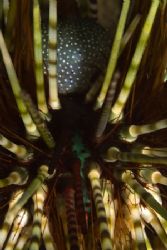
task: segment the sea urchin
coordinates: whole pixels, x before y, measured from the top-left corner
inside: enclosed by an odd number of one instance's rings
[[[33,250],[42,249],[101,250],[142,249],[167,249],[167,208],[166,197],[167,175],[167,151],[166,86],[165,79],[167,60],[167,0],[107,1],[97,0],[58,1],[54,0],[34,0],[8,1],[2,0],[0,4],[0,49],[1,53],[0,68],[0,212],[0,249],[9,250],[29,249]],[[113,19],[110,14],[112,8],[113,14]]]

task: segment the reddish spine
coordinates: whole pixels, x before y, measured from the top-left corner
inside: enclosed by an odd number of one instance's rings
[[[70,250],[80,250],[78,236],[77,224],[77,220],[75,210],[75,192],[73,188],[71,187],[66,187],[64,191],[64,195],[66,208],[67,222],[69,238],[70,246]]]

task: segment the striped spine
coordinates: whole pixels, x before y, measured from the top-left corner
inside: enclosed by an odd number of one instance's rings
[[[99,107],[101,107],[106,97],[107,92],[113,76],[113,74],[115,70],[119,54],[121,45],[121,42],[125,26],[129,8],[130,4],[130,0],[124,0],[123,2],[123,6],[121,12],[121,13],[118,24],[116,33],[112,47],[111,54],[109,61],[108,68],[107,66],[107,71],[104,82],[102,86],[102,88],[98,97],[97,100],[96,106]]]
[[[114,162],[118,160],[123,162],[127,162],[143,164],[161,164],[166,165],[167,163],[167,157],[156,157],[148,156],[143,154],[139,154],[127,152],[121,152],[118,148],[114,147],[112,147],[108,149],[105,156],[104,157],[104,161],[109,162]]]
[[[130,227],[131,227],[131,230],[132,238],[134,238],[135,246],[136,244],[137,249],[147,250],[145,239],[144,232],[142,225],[140,210],[140,197],[131,189],[127,191],[129,191],[130,192],[127,198],[126,199],[125,197],[128,208],[127,208],[129,215],[130,218],[126,219],[129,221],[130,220],[132,224]]]
[[[5,66],[6,68],[10,83],[15,97],[18,108],[19,111],[26,129],[28,135],[32,135],[39,136],[39,134],[35,125],[32,120],[31,116],[30,116],[20,95],[21,91],[20,85],[15,71],[14,68],[12,61],[6,46],[1,30],[0,32],[0,48]]]
[[[139,14],[137,14],[132,21],[126,31],[124,35],[121,43],[120,54],[121,54],[126,46],[130,40],[139,23],[141,19],[141,15]]]
[[[25,209],[21,209],[18,213],[18,214],[15,220],[14,219],[12,230],[10,234],[9,238],[5,247],[5,250],[11,250],[15,249],[15,244],[16,244],[21,232],[26,225],[28,221],[28,213]]]
[[[134,19],[132,21],[127,30],[122,38],[121,42],[120,47],[118,58],[120,57],[126,46],[130,40],[136,29],[139,22],[141,18],[140,15],[136,15]],[[86,102],[90,102],[97,94],[101,87],[103,79],[103,75],[100,75],[99,78],[92,86],[88,92],[86,96]],[[118,70],[117,72],[115,72],[113,79],[111,83],[109,83],[108,93],[106,95],[106,99],[110,99],[109,95],[110,96],[114,95],[115,91],[115,85],[119,79],[120,72],[119,74]],[[107,111],[105,112],[109,112],[107,114],[108,117],[110,115],[111,107],[110,105],[110,109]],[[103,111],[105,108],[106,104],[104,104]],[[96,110],[98,107],[98,105],[96,105],[95,108]],[[113,101],[113,97],[111,97],[112,99]],[[106,101],[107,103],[107,100]]]
[[[153,148],[146,146],[142,148],[142,153],[148,155],[152,156],[165,157],[167,156],[167,148],[163,147],[165,148]]]
[[[73,188],[71,187],[67,187],[64,191],[65,204],[66,208],[67,222],[68,231],[70,246],[70,250],[78,250],[80,249],[79,245],[78,230],[76,214],[75,207],[75,192]]]
[[[46,186],[41,186],[33,196],[34,209],[33,214],[33,222],[31,238],[31,242],[29,248],[31,250],[38,250],[40,246],[41,237],[42,233],[42,218],[44,211],[44,204],[46,196],[47,189]]]
[[[130,40],[136,29],[138,24],[139,24],[140,19],[141,19],[140,15],[136,15],[134,19],[132,21],[124,35],[121,41],[121,43],[118,58],[120,57],[126,46]],[[101,87],[102,83],[104,79],[102,78],[104,78],[103,73],[102,76],[101,74],[95,83],[94,83],[86,95],[86,102],[88,102],[92,101],[97,94]],[[111,98],[108,96],[113,95],[114,95],[115,91],[114,86],[116,83],[115,79],[116,80],[118,81],[119,80],[119,76],[117,75],[121,74],[117,71],[118,72],[115,72],[112,82],[109,85],[108,93],[106,95],[106,99]],[[109,111],[108,109],[108,113],[107,116],[111,115],[110,114],[111,108],[111,106]],[[96,110],[98,107],[98,105],[96,105],[95,108]],[[103,106],[103,110],[105,109]],[[113,97],[112,98],[113,100]],[[106,101],[107,103],[107,100]],[[105,105],[106,107],[106,104]]]
[[[162,129],[166,129],[167,127],[167,119],[164,119],[150,124],[140,125],[132,125],[127,128],[122,130],[120,133],[121,137],[126,141],[127,141],[131,142],[136,140],[137,139],[139,135],[143,135],[149,133],[155,132]]]
[[[167,186],[167,177],[163,176],[160,171],[156,170],[157,169],[149,168],[145,167],[144,169],[140,170],[140,172],[141,176],[145,178],[148,183],[157,184],[161,184]]]
[[[145,226],[143,222],[142,224],[143,232],[145,240],[146,245],[146,249],[149,250],[153,250],[152,246],[151,245],[150,241],[145,231]]]
[[[102,189],[103,197],[103,201],[106,213],[107,219],[109,230],[111,237],[112,241],[114,241],[114,233],[116,217],[116,208],[114,203],[113,190],[112,183],[108,180],[103,180],[104,184],[104,187]]]
[[[0,145],[2,146],[11,152],[15,154],[17,154],[15,155],[19,158],[23,158],[22,159],[28,156],[28,153],[25,146],[21,145],[18,145],[14,143],[8,139],[4,136],[0,134]]]
[[[22,195],[15,204],[11,207],[6,214],[6,216],[2,227],[0,230],[1,239],[0,244],[0,249],[2,249],[4,243],[7,237],[8,233],[10,229],[14,219],[17,215],[19,210],[26,204],[29,199],[36,191],[41,186],[44,181],[48,176],[48,166],[42,164],[38,171],[38,174],[36,178],[32,180],[31,184],[28,187],[23,193]]]
[[[132,150],[133,153],[141,153],[145,155],[151,156],[166,157],[167,155],[167,149],[166,147],[160,148],[151,147],[141,144],[137,144],[136,146],[135,144]]]
[[[29,226],[25,226],[22,231],[19,238],[17,243],[14,249],[15,250],[20,250],[24,249],[25,250],[25,245],[26,247],[27,242],[29,242],[29,238],[31,234],[32,230],[33,229]]]
[[[118,72],[117,71],[114,75],[113,79],[110,86],[109,87],[106,98],[104,104],[103,108],[102,106],[102,111],[99,122],[98,123],[95,137],[98,139],[100,137],[101,137],[107,125],[108,120],[110,115],[111,105],[112,107],[113,99],[115,94],[116,88],[116,86],[118,82],[120,77],[120,73]]]
[[[47,146],[51,149],[55,147],[55,143],[54,139],[51,134],[47,127],[47,126],[44,119],[42,117],[39,112],[36,108],[32,101],[30,96],[26,93],[23,90],[22,93],[22,97],[26,105],[27,109],[29,112],[41,136],[41,137]]]
[[[15,205],[21,197],[23,193],[23,190],[17,190],[17,191],[13,193],[12,198],[10,200],[9,205],[9,209],[7,210],[10,210],[14,205],[15,207]]]
[[[44,78],[43,71],[43,67],[42,48],[42,44],[41,25],[41,20],[39,4],[38,0],[33,0],[33,28],[34,46],[34,53],[35,69],[35,73],[37,88],[37,95],[38,109],[40,109],[43,113],[47,114],[48,112],[48,111],[45,94]]]
[[[158,214],[152,210],[148,207],[145,207],[141,206],[141,215],[142,217],[146,222],[151,224],[151,225],[154,229],[160,239],[166,248],[167,244],[167,237],[166,224],[166,220],[163,218]],[[150,194],[162,205],[162,201],[160,192],[159,188],[155,185],[149,184],[147,184],[148,189],[147,189]]]
[[[145,222],[150,224],[154,229],[158,236],[161,240],[165,247],[167,248],[167,235],[157,215],[151,211],[148,207],[146,208],[147,207],[143,208],[142,206],[141,213],[142,220],[143,218]]]
[[[46,250],[57,250],[57,247],[52,237],[49,227],[49,223],[47,218],[44,214],[42,217],[42,233],[45,246]]]
[[[57,0],[49,0],[49,58],[48,63],[49,63],[48,67],[49,79],[49,103],[52,109],[60,109],[60,103],[58,95],[58,91],[57,72]]]
[[[148,204],[154,211],[160,215],[165,219],[167,220],[167,210],[158,202],[157,201],[150,193],[146,191],[142,185],[134,178],[134,174],[129,170],[126,171],[122,173],[117,171],[114,172],[114,174],[115,178],[122,181],[129,186],[132,190],[139,195],[141,200],[145,202],[144,203]]]
[[[10,227],[12,224],[14,220],[15,216],[13,218],[9,217],[7,221],[5,222],[4,223],[1,229],[0,230],[1,239],[0,244],[0,249],[2,249],[4,243],[9,232],[10,228]],[[10,200],[9,205],[8,211],[7,213],[9,216],[10,212],[16,204],[20,198],[22,196],[23,192],[19,190],[20,191],[18,191],[14,193],[13,194]],[[10,226],[9,224],[10,222]]]
[[[113,249],[112,247],[112,243],[108,226],[106,213],[103,201],[102,192],[100,182],[100,176],[101,172],[100,167],[97,162],[90,162],[89,164],[88,173],[88,177],[90,181],[92,189],[94,202],[95,203],[96,211],[97,216],[99,224],[99,228],[101,239],[101,244],[102,250],[108,250]]]
[[[6,178],[2,179],[0,179],[0,188],[5,187],[9,185],[15,184],[18,185],[24,185],[27,181],[28,177],[28,173],[27,173],[26,169],[20,167],[11,172],[10,173]]]
[[[149,38],[151,33],[152,28],[155,18],[160,2],[159,0],[152,0],[151,6],[144,25],[135,51],[128,71],[122,88],[120,93],[113,107],[112,108],[110,118],[110,122],[113,122],[113,120],[121,119],[122,117],[122,112],[126,102],[128,98],[133,84],[136,78],[137,73],[147,44]]]

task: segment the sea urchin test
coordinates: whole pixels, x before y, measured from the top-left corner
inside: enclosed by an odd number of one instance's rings
[[[58,61],[57,65],[58,75],[58,86],[59,94],[65,94],[80,93],[88,89],[90,85],[92,79],[96,74],[96,72],[104,70],[106,66],[111,43],[111,39],[108,33],[102,27],[92,20],[86,19],[76,20],[71,19],[67,20],[58,22],[58,47],[57,51],[58,55]],[[43,31],[43,47],[45,74],[47,74],[48,62],[48,30],[44,24]]]

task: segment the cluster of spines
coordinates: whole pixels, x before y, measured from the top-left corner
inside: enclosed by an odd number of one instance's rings
[[[159,219],[159,214],[167,221],[167,212],[157,200],[136,180],[133,172],[116,169],[114,172],[115,181],[124,183],[132,193],[129,199],[129,207],[132,214],[131,218],[133,226],[128,225],[138,250],[141,246],[148,250],[150,245],[144,230],[144,226],[140,220],[140,214],[144,216],[139,207],[141,198],[144,203],[149,205],[149,210],[152,218],[149,223],[154,227],[165,246],[166,246],[166,234],[163,219]],[[42,165],[39,169],[37,176],[22,193],[14,205],[11,198],[11,204],[5,218],[4,223],[0,232],[3,237],[1,244],[1,248],[5,243],[5,249],[11,249],[11,238],[18,223],[16,216],[23,217],[27,222],[28,218],[27,211],[25,211],[24,206],[27,202],[29,198],[33,197],[34,205],[34,223],[32,227],[32,232],[30,245],[30,249],[38,249],[40,244],[40,230],[44,228],[42,218],[44,211],[43,210],[45,195],[42,185],[48,176],[48,166]],[[13,89],[18,107],[28,135],[42,136],[46,144],[51,150],[55,146],[54,142],[38,111],[33,106],[30,99],[29,101],[22,93],[23,99],[19,98],[22,92],[9,55],[5,45],[2,33],[0,35],[0,46],[10,82]],[[109,119],[104,119],[103,130],[107,123],[116,123],[119,119],[123,120],[123,111],[139,67],[141,58],[143,54],[148,40],[150,36],[151,30],[160,2],[157,0],[152,0],[149,12],[147,17],[128,72],[124,84],[118,97],[114,105],[111,109],[111,115]],[[97,162],[91,162],[88,171],[88,176],[92,189],[93,197],[97,215],[102,249],[113,249],[113,241],[109,229],[109,221],[106,214],[106,206],[103,199],[100,175],[100,167]],[[130,1],[126,0],[124,3],[114,43],[113,44],[113,51],[108,69],[108,76],[106,73],[107,88],[104,82],[102,86],[101,94],[97,100],[100,101],[97,106],[102,106],[103,102],[107,102],[107,91],[114,73],[119,54],[121,44],[116,42],[122,38]],[[117,162],[115,161],[143,164],[167,164],[166,157],[161,157],[147,156],[143,153],[137,153],[122,152],[117,148],[112,147],[107,151],[105,160],[108,162]],[[65,198],[66,216],[68,231],[70,239],[70,246],[76,245],[79,250],[80,247],[77,226],[74,199],[74,189],[72,188],[64,191]],[[166,120],[162,120],[155,123],[146,125],[130,125],[127,129],[120,132],[119,138],[126,141],[135,141],[139,135],[156,131],[166,127]],[[36,76],[38,99],[38,108],[47,113],[45,98],[40,98],[44,94],[43,80],[41,77],[42,59],[38,63],[37,56],[35,61],[36,69]],[[166,186],[166,178],[156,169],[150,170],[140,170],[140,175],[147,181],[152,184],[160,183]],[[16,177],[11,172],[6,179],[1,180],[1,185],[20,184],[24,185],[28,178],[28,173],[24,171],[24,174],[18,171]],[[17,145],[18,150],[13,151],[11,146],[16,146],[2,135],[1,139],[2,145],[8,150],[14,153],[19,157],[23,157],[18,153],[25,148]],[[34,26],[34,32],[40,36],[39,17],[39,10],[38,1],[34,1],[34,21],[37,19],[38,28]],[[47,231],[46,236],[43,232],[44,241],[52,247],[56,248],[52,242],[52,236],[50,235],[47,218],[45,216],[43,219],[46,224]],[[34,41],[35,49],[41,53],[40,43],[36,40],[34,35]],[[50,49],[53,55],[56,49],[52,42],[52,35],[50,35]],[[38,193],[42,193],[42,200],[37,200]],[[55,108],[54,99],[50,103],[51,108]],[[36,233],[35,226],[35,222],[38,226],[39,235]],[[49,73],[51,78],[56,78],[57,71],[53,75]],[[50,58],[50,63],[53,63],[56,70],[56,59],[54,59],[54,64]],[[12,225],[12,233],[8,238],[8,233]],[[20,227],[24,227],[26,223],[19,222]],[[20,233],[21,228],[17,228],[17,233]],[[52,19],[51,11],[48,19]],[[56,1],[50,1],[50,3],[56,4]],[[79,180],[76,185],[79,190]],[[36,208],[40,205],[41,207],[40,211]],[[112,98],[109,99],[112,107]],[[54,25],[57,25],[56,20],[54,20]],[[74,234],[70,233],[71,227]],[[149,152],[155,152],[152,148]],[[23,175],[27,176],[23,181]],[[40,94],[43,87],[43,94]],[[134,218],[134,214],[139,215]],[[161,147],[157,150],[162,151]],[[39,126],[44,130],[40,130]],[[95,136],[99,137],[99,133]],[[140,230],[140,235],[137,234]],[[142,236],[140,241],[139,236]],[[27,154],[25,149],[25,155]]]

